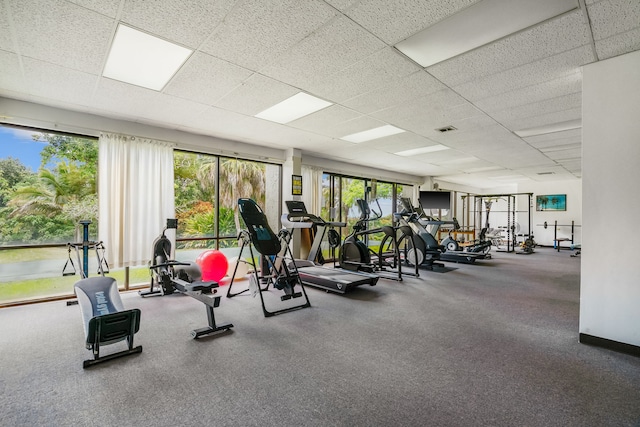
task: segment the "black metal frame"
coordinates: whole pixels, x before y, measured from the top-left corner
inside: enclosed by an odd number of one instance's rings
[[[134,347],[134,334],[139,331],[140,317],[141,313],[139,309],[132,309],[98,316],[91,318],[88,325],[87,341],[87,345],[92,351],[94,358],[83,361],[83,368],[87,368],[94,365],[110,360],[128,355],[142,352],[142,346]],[[127,339],[128,349],[120,352],[110,354],[100,357],[100,348],[101,344],[106,345],[123,339]]]
[[[238,266],[237,263],[226,296],[230,298],[250,291],[254,295],[259,294],[264,317],[270,317],[282,313],[304,308],[311,307],[304,285],[301,280],[290,248],[287,243],[289,239],[289,231],[282,229],[277,236],[271,230],[264,214],[256,202],[250,199],[239,199],[239,205],[242,216],[248,229],[240,232],[237,239],[242,241],[238,259],[241,260],[245,248],[249,248],[249,259],[248,263],[253,269],[249,287],[239,292],[233,293],[232,288]],[[276,289],[285,291],[279,300],[283,301],[303,297],[304,299],[301,304],[274,310],[267,309],[263,293],[268,291],[271,286]],[[258,268],[253,248],[260,254],[262,268]],[[301,292],[295,292],[296,285],[300,286]],[[258,233],[265,233],[261,238]],[[267,285],[261,287],[261,283]]]

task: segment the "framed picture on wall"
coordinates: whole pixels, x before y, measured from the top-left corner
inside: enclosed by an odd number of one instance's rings
[[[302,195],[302,176],[298,175],[292,175],[292,195]]]
[[[536,211],[566,211],[566,194],[556,194],[552,195],[536,195]]]

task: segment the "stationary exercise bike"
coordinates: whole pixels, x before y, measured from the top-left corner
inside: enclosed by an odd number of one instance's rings
[[[177,229],[178,219],[167,219],[167,225],[163,230],[161,234],[153,243],[153,257],[149,266],[151,277],[150,290],[138,292],[143,297],[157,295],[168,295],[179,293],[187,295],[205,304],[208,318],[209,325],[202,328],[196,329],[191,332],[192,337],[196,339],[202,336],[228,331],[234,325],[229,323],[218,325],[216,323],[213,309],[218,307],[220,303],[220,298],[217,294],[218,283],[214,281],[202,281],[201,269],[197,264],[182,262],[171,259],[171,242],[165,235],[166,229]]]

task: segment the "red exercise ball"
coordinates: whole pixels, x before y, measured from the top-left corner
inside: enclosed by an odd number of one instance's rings
[[[228,261],[224,253],[218,250],[207,250],[197,257],[196,262],[200,267],[202,272],[202,281],[214,281],[219,282],[226,274],[228,267]]]

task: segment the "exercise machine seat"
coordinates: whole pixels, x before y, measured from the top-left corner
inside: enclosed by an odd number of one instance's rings
[[[143,346],[133,347],[133,335],[139,331],[140,321],[140,309],[125,310],[119,293],[116,280],[110,277],[98,276],[80,280],[73,286],[81,310],[86,341],[86,348],[93,351],[94,359],[84,361],[83,368],[119,357],[141,352]],[[100,357],[100,347],[118,342],[127,339],[128,349],[123,351]]]

